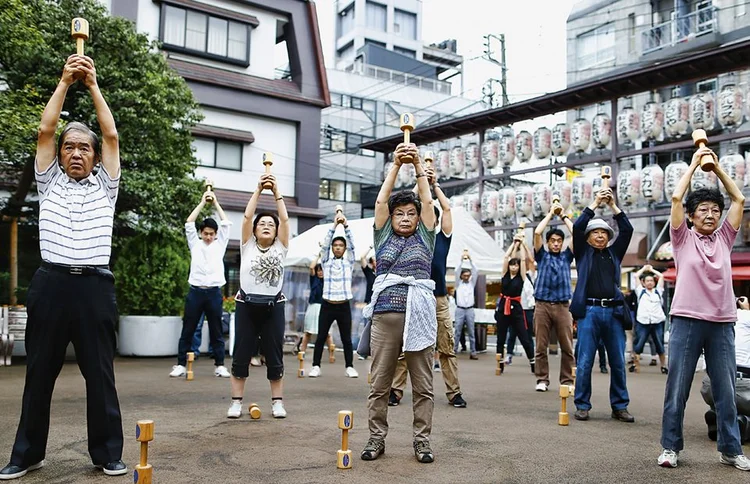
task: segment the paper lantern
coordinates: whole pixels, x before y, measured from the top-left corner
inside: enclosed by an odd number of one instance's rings
[[[565,123],[558,123],[553,129],[551,135],[551,150],[554,156],[565,156],[570,148],[571,140],[570,127]]]
[[[727,84],[721,90],[718,95],[717,117],[719,122],[723,128],[735,127],[741,124],[743,119],[743,94],[741,89],[737,86],[733,84]]]
[[[402,186],[413,186],[416,182],[416,172],[413,164],[402,164],[399,170],[398,175],[398,180]]]
[[[534,189],[530,186],[520,186],[515,189],[516,202],[515,200],[517,212],[526,216],[530,217],[533,211],[534,195]]]
[[[634,108],[630,107],[624,107],[618,114],[617,123],[618,137],[622,144],[631,144],[639,138],[640,134],[640,117]]]
[[[481,205],[482,221],[485,222],[491,222],[499,218],[498,210],[499,198],[499,192],[496,190],[484,190],[483,192]]]
[[[641,114],[641,131],[645,139],[656,139],[660,137],[662,133],[664,122],[664,115],[662,107],[660,103],[651,101],[644,105]]]
[[[511,135],[507,134],[502,136],[499,142],[499,161],[504,167],[508,167],[512,164],[515,157],[515,138]]]
[[[689,102],[689,122],[693,130],[698,129],[711,130],[714,125],[714,108],[715,108],[713,96],[709,93],[705,92],[699,92],[690,97]]]
[[[528,131],[522,130],[516,137],[516,146],[515,144],[516,155],[520,162],[527,162],[531,157],[533,150],[533,144],[532,135]]]
[[[723,171],[733,180],[740,190],[744,189],[745,171],[745,160],[741,155],[734,153],[733,153],[722,156],[719,161],[719,164]],[[720,189],[725,195],[727,192],[723,184],[720,184]]]
[[[499,140],[495,139],[486,139],[481,146],[481,151],[482,161],[486,169],[491,169],[496,167],[498,163],[499,157]]]
[[[534,132],[533,139],[533,150],[534,156],[538,159],[545,159],[550,155],[551,149],[551,131],[545,127],[541,127]]]
[[[560,180],[553,183],[552,188],[552,192],[553,198],[558,195],[560,198],[560,203],[566,211],[570,207],[572,195],[572,187],[571,183],[565,180]]]
[[[478,194],[470,194],[464,196],[464,207],[465,211],[469,213],[476,221],[481,221],[481,206],[480,199]]]
[[[498,213],[501,218],[505,218],[513,216],[515,213],[515,190],[512,188],[505,188],[500,190],[499,194]]]
[[[452,175],[460,175],[464,173],[465,167],[464,148],[460,145],[455,145],[450,151],[450,171]]]
[[[597,149],[604,149],[609,144],[611,136],[611,119],[606,113],[598,113],[592,121],[592,125],[591,138],[594,144]]]
[[[633,169],[621,171],[618,175],[617,188],[617,195],[619,203],[627,206],[636,205],[640,196],[641,190],[641,180],[640,173]]]
[[[589,146],[591,139],[591,124],[588,120],[582,119],[578,119],[573,125],[571,129],[571,144],[575,152],[584,152]]]
[[[450,177],[450,152],[446,149],[440,149],[437,153],[435,161],[435,167],[440,178],[441,177]]]
[[[463,210],[464,208],[464,196],[460,195],[457,195],[452,197],[451,198],[450,200],[452,209],[458,209]]]
[[[391,161],[389,161],[384,164],[384,170],[382,179],[384,182],[385,178],[392,168],[393,164],[393,162]]]
[[[652,165],[648,165],[641,170],[641,194],[646,201],[659,203],[663,201],[664,187],[664,172],[659,165],[656,164]]]
[[[694,191],[703,188],[717,188],[718,180],[717,175],[713,172],[706,172],[700,169],[694,171],[693,175],[690,182],[690,189]]]
[[[549,211],[551,207],[552,188],[548,185],[539,183],[534,186],[533,210],[532,214],[536,217],[545,216]]]
[[[479,166],[480,158],[480,149],[478,143],[470,143],[465,147],[464,154],[465,164],[467,171],[473,172],[478,170]]]
[[[673,161],[666,167],[664,177],[664,184],[665,196],[667,200],[670,200],[674,192],[678,182],[683,175],[689,168],[688,164],[683,161]]]
[[[571,202],[574,208],[579,209],[583,209],[592,203],[594,199],[593,184],[591,179],[585,176],[578,176],[572,180],[571,197]]]
[[[689,105],[688,101],[681,97],[673,97],[665,104],[665,128],[669,136],[674,137],[684,136],[688,133],[689,127]]]

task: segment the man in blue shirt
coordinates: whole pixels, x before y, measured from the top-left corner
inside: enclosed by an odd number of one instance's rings
[[[573,225],[569,217],[563,213],[563,207],[558,202],[554,202],[549,212],[536,228],[534,232],[534,252],[537,265],[537,277],[534,295],[536,302],[533,325],[535,329],[536,343],[535,361],[536,391],[543,392],[547,391],[550,383],[549,377],[548,348],[551,329],[554,327],[559,339],[562,354],[559,380],[561,385],[571,385],[574,381],[572,372],[575,362],[573,354],[573,322],[569,309],[569,303],[571,296],[571,264],[573,260],[573,246],[572,239],[568,248],[563,250],[565,235],[559,228],[551,228],[546,235],[547,247],[545,251],[542,235],[549,222],[558,214],[572,234]]]

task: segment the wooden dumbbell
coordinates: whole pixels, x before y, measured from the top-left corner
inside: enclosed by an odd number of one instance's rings
[[[136,484],[152,484],[152,474],[153,468],[148,462],[148,443],[154,439],[154,422],[151,420],[139,420],[136,425],[136,440],[140,442],[140,459],[139,464],[135,466],[133,482]]]
[[[194,374],[192,368],[195,356],[193,352],[188,352],[187,355],[187,363],[186,380],[191,382],[194,378]]]
[[[206,179],[204,183],[206,191],[213,193],[213,189],[214,183],[211,179]],[[206,202],[211,203],[213,203],[214,199],[213,195],[208,195],[206,198]]]
[[[434,152],[429,150],[424,153],[425,170],[432,170],[433,174],[432,176],[428,177],[428,182],[431,186],[435,182],[434,167]]]
[[[556,193],[552,195],[552,203],[555,204],[555,203],[559,204],[561,200],[561,198],[559,194]],[[563,212],[563,208],[561,207],[555,211],[555,215],[561,216]]]
[[[572,368],[573,385],[575,385],[576,373],[577,368],[575,367]]]
[[[410,132],[415,128],[414,120],[414,116],[410,113],[402,113],[400,120],[400,128],[404,135],[404,139],[403,144],[408,145],[411,143],[410,138]],[[401,158],[402,162],[407,163],[412,163],[414,158],[409,155],[406,155]]]
[[[76,41],[76,50],[78,55],[84,55],[84,41],[89,40],[89,25],[88,21],[82,18],[73,18],[71,26],[71,35]]]
[[[559,395],[561,399],[561,410],[558,415],[558,424],[561,426],[569,426],[569,415],[567,411],[567,400],[570,396],[574,395],[575,387],[571,385],[560,385]]]
[[[335,363],[335,344],[331,343],[333,344],[329,345],[329,363]]]
[[[298,378],[302,378],[305,376],[304,367],[304,351],[301,351],[297,353],[297,357],[299,361]]]
[[[342,432],[342,439],[341,448],[337,452],[337,467],[340,469],[350,469],[352,466],[352,453],[348,445],[348,432],[353,426],[353,411],[343,410],[338,412],[338,427]]]
[[[496,353],[496,360],[497,366],[495,370],[495,375],[498,376],[502,375],[504,371],[504,357],[503,353]]]
[[[707,137],[705,130],[701,129],[697,129],[692,132],[692,138],[696,147],[700,148],[705,148],[708,142]],[[701,156],[700,163],[701,169],[704,171],[709,172],[713,171],[715,167],[715,162],[712,156],[708,154]]]
[[[265,152],[263,155],[262,161],[265,168],[265,174],[271,174],[271,167],[273,163],[273,156],[271,152]],[[266,182],[263,186],[264,189],[272,189],[272,184]]]
[[[257,403],[250,403],[248,407],[248,411],[250,415],[251,419],[255,420],[260,419],[262,414],[260,409]]]

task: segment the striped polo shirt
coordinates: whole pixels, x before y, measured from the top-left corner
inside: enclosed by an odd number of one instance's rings
[[[39,210],[40,250],[43,260],[51,263],[69,265],[109,265],[111,250],[113,220],[120,177],[112,178],[101,164],[96,175],[92,174],[79,181],[66,176],[56,158],[45,171],[39,173],[35,162],[35,175],[40,199]]]

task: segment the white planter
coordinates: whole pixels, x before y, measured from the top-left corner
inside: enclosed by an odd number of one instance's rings
[[[119,324],[119,340],[118,351],[121,356],[173,356],[178,354],[178,344],[182,328],[182,318],[178,316],[121,316]]]

